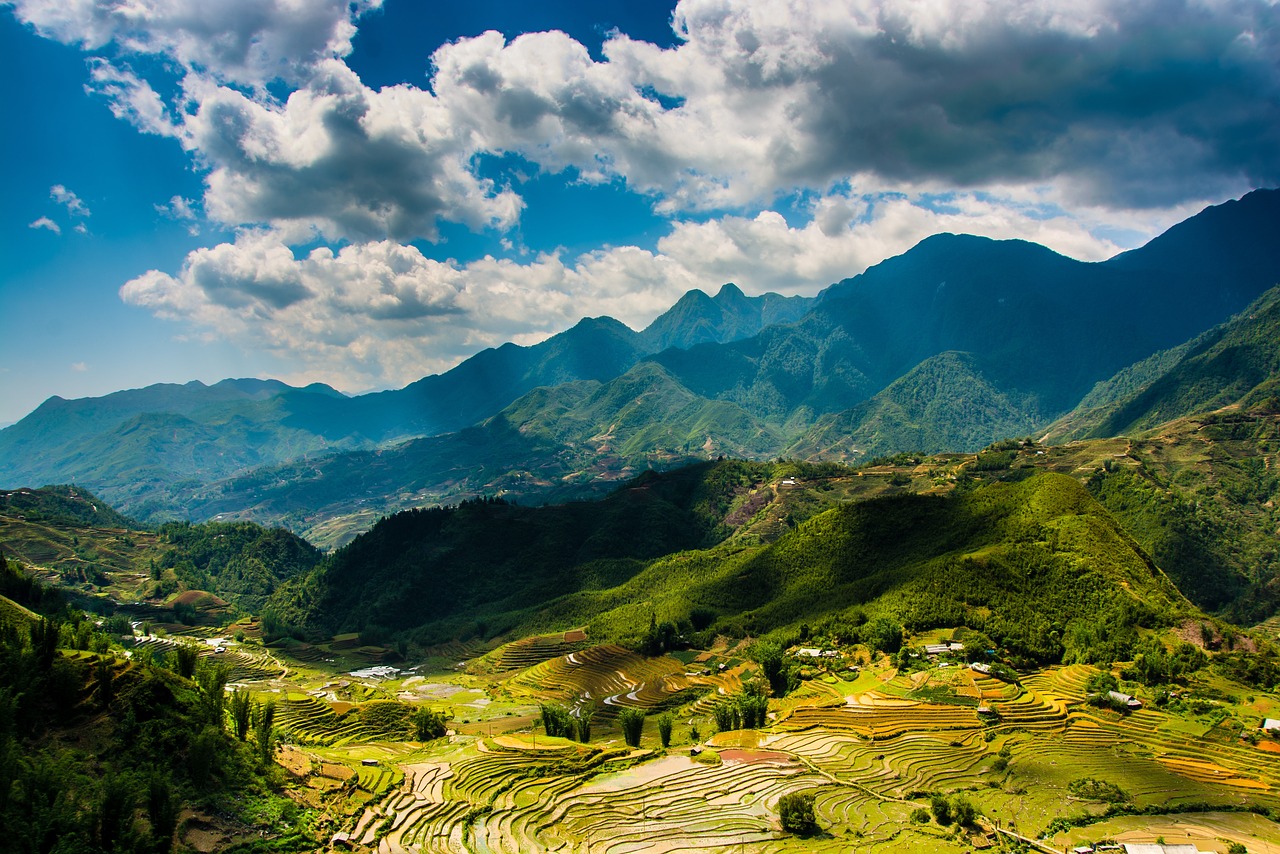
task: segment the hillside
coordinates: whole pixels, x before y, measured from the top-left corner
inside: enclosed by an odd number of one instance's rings
[[[812,427],[786,449],[786,454],[807,459],[844,460],[868,459],[909,449],[933,453],[949,450],[974,450],[990,443],[994,437],[1020,436],[1031,432],[1041,420],[1037,397],[1006,394],[991,383],[978,369],[971,354],[947,352],[924,361],[866,401],[846,411],[822,415]]]
[[[803,478],[820,494],[841,495],[848,470],[800,468],[779,481],[775,467],[719,462],[637,481],[603,502],[532,509],[480,501],[463,507],[409,512],[386,519],[321,565],[311,577],[283,589],[270,605],[283,620],[323,634],[335,631],[393,632],[410,630],[422,642],[435,642],[464,633],[530,632],[589,622],[594,637],[637,642],[652,614],[662,621],[691,626],[697,610],[710,616],[708,631],[740,636],[828,623],[854,625],[868,613],[893,618],[913,632],[945,624],[974,626],[1031,661],[1091,660],[1102,643],[1133,643],[1137,625],[1165,625],[1197,612],[1077,480],[1041,473],[1016,484],[993,482],[945,495],[892,494],[840,506],[833,496],[815,505],[796,502],[764,542],[748,522]]]
[[[235,609],[256,613],[280,584],[314,567],[321,558],[318,549],[282,529],[267,529],[251,523],[169,523],[153,531],[119,523],[123,519],[99,499],[79,488],[54,487],[37,490],[19,490],[0,506],[0,555],[27,564],[40,579],[68,592],[78,603],[104,613],[125,605],[139,614],[154,613],[157,618],[170,619],[188,590],[210,594],[221,603],[222,616]]]
[[[99,528],[142,529],[138,523],[120,514],[86,490],[71,486],[50,486],[37,489],[23,489],[0,492],[0,515],[35,522],[57,523]]]
[[[1046,438],[1055,441],[1142,433],[1174,419],[1231,407],[1268,412],[1280,411],[1280,286],[1267,292],[1238,315],[1181,346],[1156,354],[1100,385],[1075,410],[1050,427]]]

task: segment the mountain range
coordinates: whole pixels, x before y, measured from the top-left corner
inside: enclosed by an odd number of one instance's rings
[[[942,233],[811,298],[750,297],[728,284],[713,298],[694,290],[640,333],[610,318],[588,319],[534,347],[501,346],[399,390],[348,398],[321,384],[299,389],[260,379],[158,386],[73,402],[53,397],[22,421],[0,432],[0,485],[78,482],[136,518],[247,518],[284,523],[327,545],[342,542],[389,510],[500,493],[533,503],[602,493],[643,469],[724,455],[760,459],[779,456],[854,461],[902,451],[973,451],[1009,435],[1084,436],[1149,426],[1183,404],[1142,415],[1156,398],[1208,405],[1190,373],[1221,370],[1237,352],[1210,328],[1241,312],[1280,280],[1280,250],[1271,238],[1280,219],[1280,191],[1258,190],[1235,202],[1211,207],[1136,249],[1099,263],[1078,262],[1035,244]],[[1274,366],[1258,355],[1257,376],[1217,390],[1219,404],[1257,385]]]

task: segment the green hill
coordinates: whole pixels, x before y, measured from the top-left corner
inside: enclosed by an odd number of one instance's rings
[[[279,618],[320,634],[336,631],[409,632],[421,641],[436,641],[466,633],[532,632],[589,623],[593,637],[638,643],[652,618],[741,637],[825,622],[855,628],[869,614],[895,620],[913,631],[956,624],[978,628],[1028,661],[1093,660],[1135,640],[1137,627],[1167,625],[1197,611],[1076,479],[1043,472],[1018,483],[991,482],[947,495],[896,494],[848,504],[796,502],[776,540],[762,541],[748,523],[780,494],[748,487],[771,481],[782,469],[741,463],[716,463],[641,479],[599,503],[529,509],[482,501],[453,509],[413,511],[388,518],[325,561],[311,575],[282,589],[270,604]],[[791,469],[839,494],[833,481],[850,478],[847,469]],[[799,484],[793,475],[777,482],[776,491]]]
[[[140,530],[141,526],[137,522],[122,515],[85,489],[72,486],[48,486],[38,489],[24,489],[0,491],[0,515],[33,521],[102,528],[117,528]]]
[[[187,590],[208,591],[246,611],[256,612],[281,583],[314,567],[322,556],[315,547],[282,529],[267,529],[252,523],[168,523],[153,531],[123,525],[128,521],[86,491],[72,487],[49,487],[38,490],[16,490],[0,508],[0,556],[23,562],[40,574],[41,579],[71,593],[80,602],[107,613],[120,604],[165,611],[172,596]]]
[[[1029,434],[1041,420],[1036,398],[1003,392],[979,372],[971,354],[947,352],[926,360],[867,401],[847,411],[822,416],[813,427],[787,448],[786,454],[808,459],[861,460],[911,449],[932,453],[943,451],[974,451],[990,443],[992,438]]]

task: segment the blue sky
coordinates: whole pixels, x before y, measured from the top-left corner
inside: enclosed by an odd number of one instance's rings
[[[1203,207],[1278,181],[1280,142],[1280,21],[1268,2],[1067,4],[762,0],[425,4],[405,1],[145,0],[129,3],[11,0],[0,7],[0,69],[6,81],[6,133],[0,136],[6,191],[0,197],[0,423],[16,420],[53,393],[72,398],[154,383],[267,375],[298,384],[319,380],[351,393],[402,385],[506,340],[532,344],[587,315],[611,314],[639,329],[691,287],[812,294],[941,230],[1036,240],[1073,257],[1097,260],[1135,245]]]

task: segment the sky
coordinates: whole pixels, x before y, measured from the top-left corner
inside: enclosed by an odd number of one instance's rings
[[[81,397],[158,383],[258,375],[300,385],[320,380],[348,393],[399,387],[506,341],[531,345],[587,316],[611,315],[639,330],[691,288],[812,295],[940,231],[1034,240],[1072,257],[1097,261],[1138,245],[1203,208],[1280,181],[1280,7],[1264,0],[812,0],[628,0],[434,3],[388,0],[0,0],[0,62],[6,130],[0,138],[0,424],[18,420],[50,395]]]

